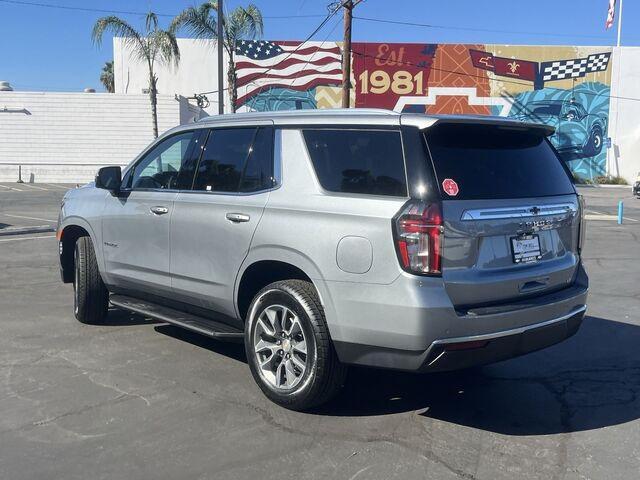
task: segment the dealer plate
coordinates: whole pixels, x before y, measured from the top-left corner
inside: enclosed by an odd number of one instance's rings
[[[532,235],[522,235],[515,237],[511,237],[511,245],[513,262],[517,264],[522,263],[529,263],[538,261],[542,258],[539,240],[539,236],[531,234]]]

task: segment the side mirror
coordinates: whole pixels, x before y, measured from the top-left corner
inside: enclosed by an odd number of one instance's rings
[[[121,174],[121,167],[117,166],[100,167],[95,179],[95,187],[108,190],[114,193],[120,190],[122,181]]]

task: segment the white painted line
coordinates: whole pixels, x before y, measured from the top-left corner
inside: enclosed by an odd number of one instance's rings
[[[5,188],[9,190],[18,191],[23,191],[23,190],[13,187],[6,186],[4,185],[0,185],[0,187]]]
[[[26,216],[3,213],[0,213],[0,215],[2,215],[13,218],[17,218],[35,220],[40,221],[53,222],[53,223],[57,222],[57,220],[47,219],[43,218]]]
[[[66,190],[69,190],[73,188],[73,187],[59,185],[53,184],[48,184],[48,183],[44,185],[46,185],[50,187]]]
[[[26,186],[27,187],[36,189],[45,191],[49,191],[48,189],[44,188],[31,184],[27,183],[23,183],[22,186]]]
[[[595,221],[617,221],[618,217],[617,215],[597,214],[586,214],[584,219]],[[637,222],[640,221],[632,218],[624,217],[623,217],[624,222],[625,221]]]
[[[48,236],[42,236],[28,237],[24,237],[20,238],[20,237],[5,239],[0,239],[0,243],[16,241],[27,240],[43,239],[48,238],[55,238],[55,235],[50,235]]]

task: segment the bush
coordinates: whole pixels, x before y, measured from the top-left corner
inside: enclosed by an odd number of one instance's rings
[[[598,184],[615,185],[628,185],[628,183],[624,178],[617,176],[599,176],[595,178],[595,182]]]
[[[574,184],[581,185],[593,185],[594,181],[590,179],[583,177],[582,177],[575,173],[572,173],[573,177]]]

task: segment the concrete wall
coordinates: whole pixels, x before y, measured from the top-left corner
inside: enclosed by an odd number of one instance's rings
[[[623,176],[632,184],[640,170],[640,47],[635,47],[614,47],[611,96],[610,103],[610,125],[609,130],[614,148],[609,149],[607,158],[609,174]]]
[[[217,90],[217,49],[214,41],[179,38],[178,43],[181,57],[178,67],[156,63],[155,72],[158,79],[158,91],[162,94],[177,94],[186,97],[190,97],[197,93]],[[122,38],[113,38],[114,62],[115,92],[122,94],[140,94],[148,89],[149,82],[147,65],[131,52],[124,43]],[[217,114],[218,110],[217,93],[207,95],[211,105],[205,109],[208,114]],[[224,89],[226,86],[226,68],[228,57],[225,52],[224,61]],[[225,111],[229,111],[229,101],[225,91]]]
[[[0,93],[0,181],[10,182],[18,180],[18,165],[22,165],[22,177],[23,181],[48,182],[86,182],[92,180],[99,166],[128,164],[153,138],[149,99],[147,95],[123,95],[103,93],[51,93],[14,91]],[[186,99],[172,95],[159,95],[158,102],[158,119],[161,132],[199,116],[198,109],[189,106]]]

